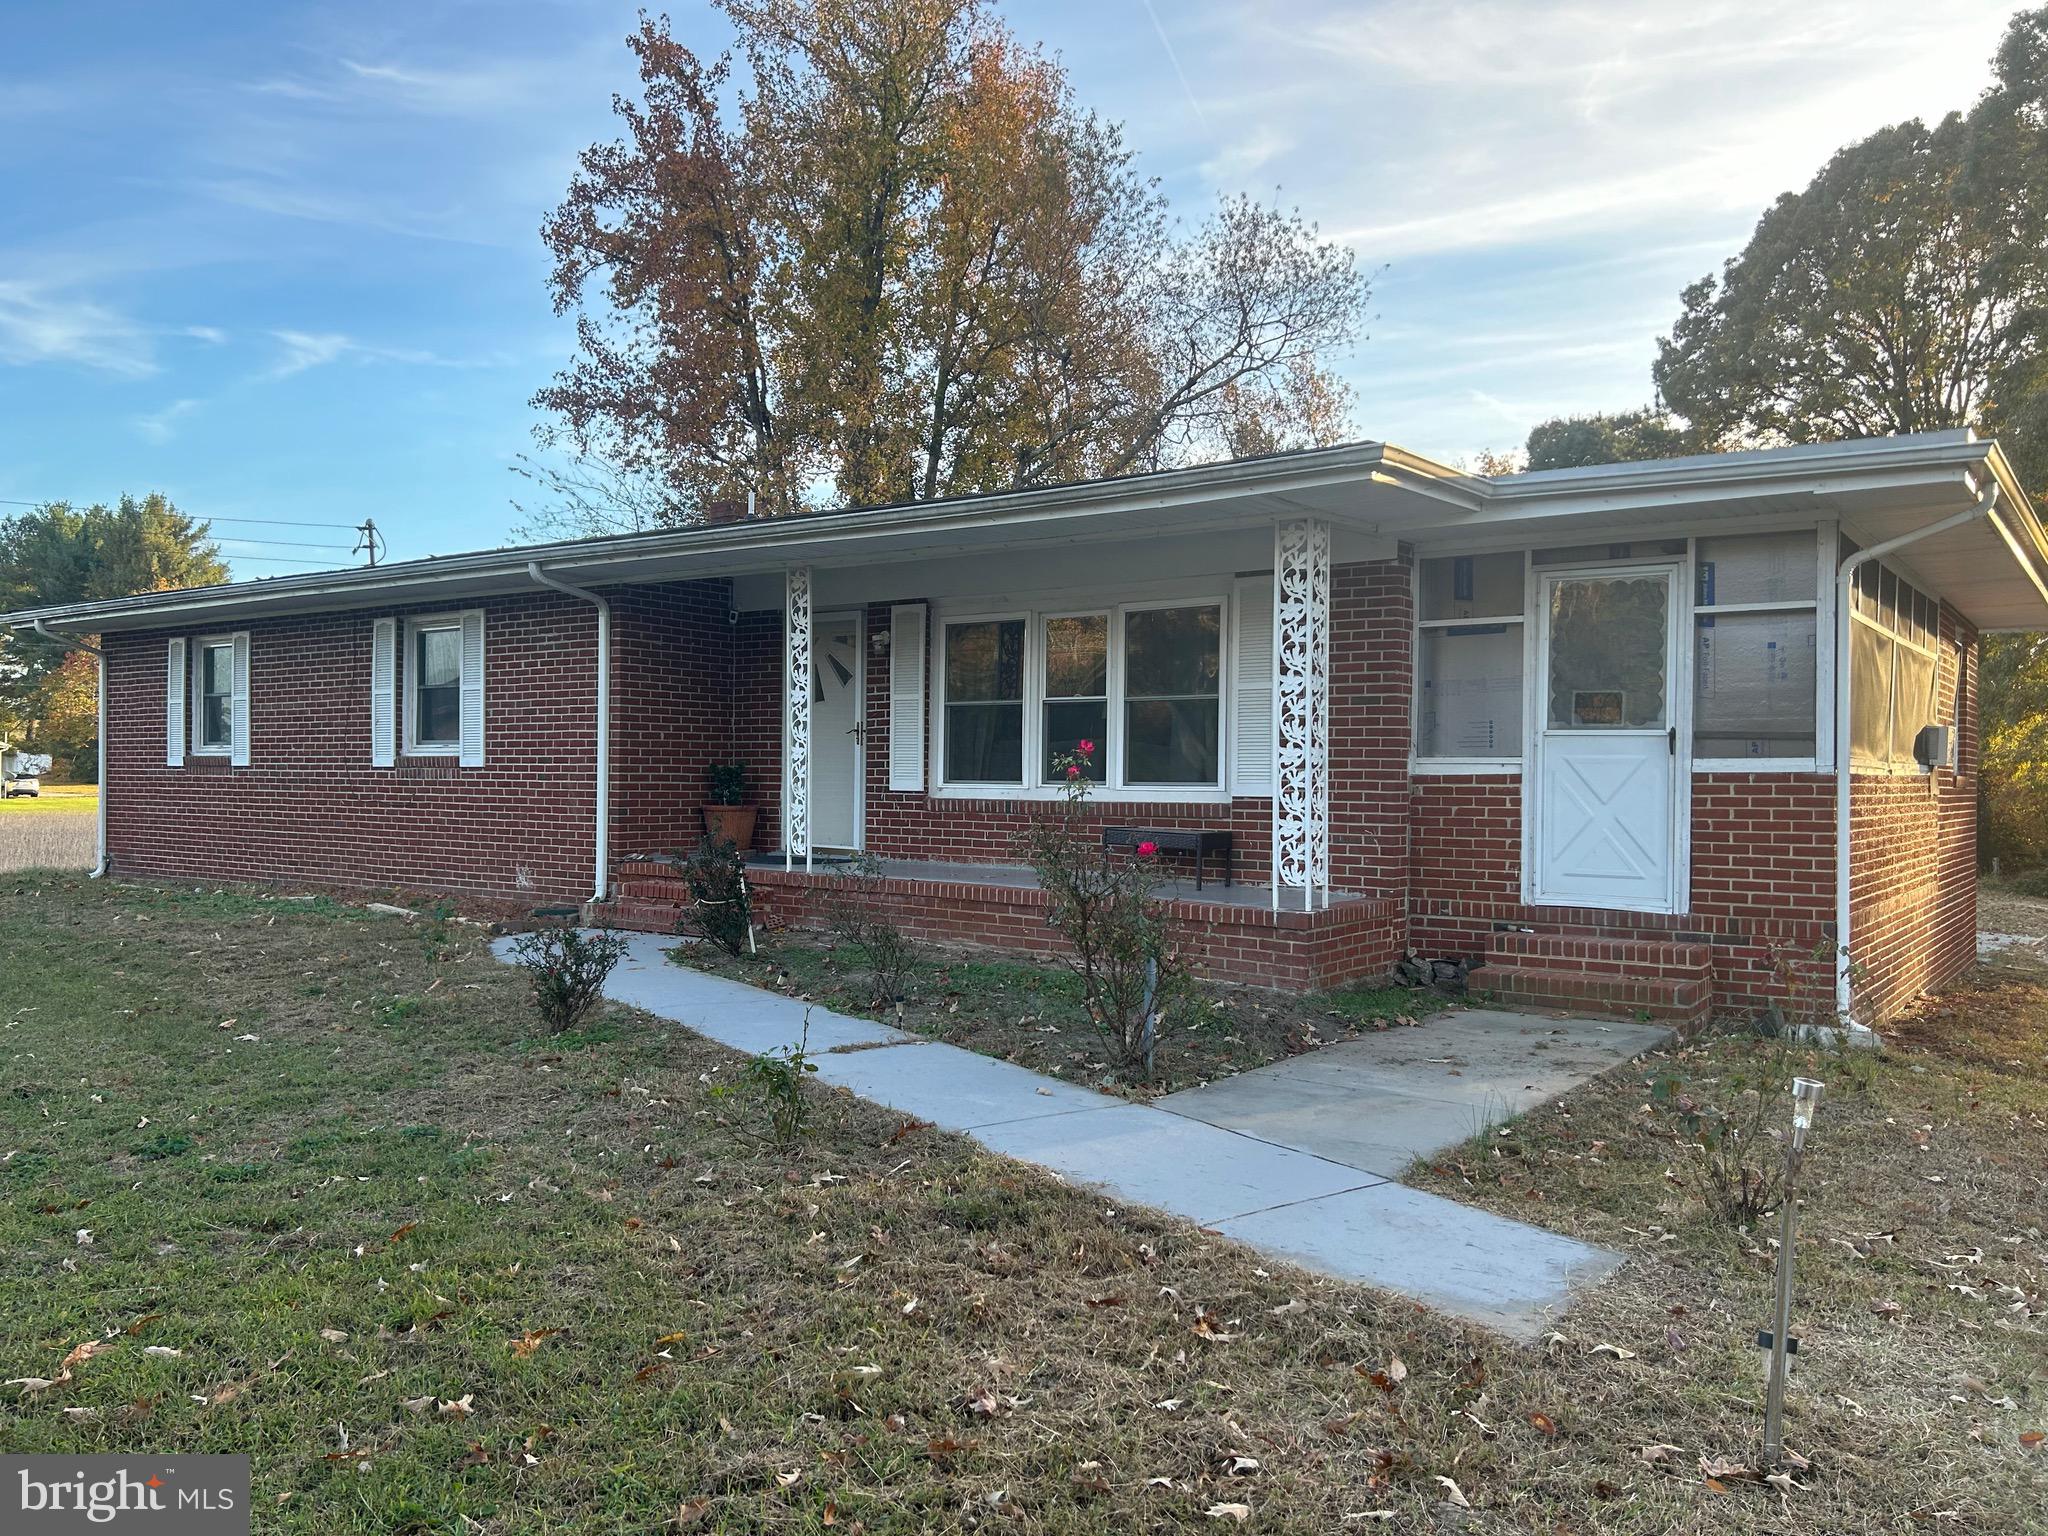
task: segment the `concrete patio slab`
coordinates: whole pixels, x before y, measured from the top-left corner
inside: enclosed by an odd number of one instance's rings
[[[1545,1017],[1476,1008],[1437,1015],[1413,1029],[1392,1030],[1322,1048],[1155,1101],[1161,1109],[1396,1178],[1416,1159],[1433,1156],[1665,1043],[1672,1034],[1662,1026]]]
[[[1105,1109],[1123,1102],[1103,1094],[1038,1074],[1017,1065],[931,1041],[814,1056],[820,1081],[849,1090],[876,1103],[952,1131],[967,1131],[996,1124]],[[820,1026],[813,1018],[814,1039]]]
[[[1228,1236],[1322,1273],[1416,1296],[1437,1309],[1477,1321],[1524,1340],[1535,1339],[1568,1306],[1573,1290],[1604,1279],[1623,1263],[1621,1255],[1393,1183],[1384,1183],[1307,1202],[1227,1219],[1214,1224]]]
[[[1148,1205],[1212,1226],[1224,1218],[1355,1189],[1380,1181],[1371,1173],[1140,1106],[1124,1104],[1091,1112],[1023,1120],[981,1128],[974,1136],[991,1150],[1050,1168],[1073,1182],[1108,1193],[1123,1202]]]

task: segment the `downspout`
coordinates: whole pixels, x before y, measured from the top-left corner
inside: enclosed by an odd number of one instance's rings
[[[1972,508],[1846,556],[1840,563],[1837,572],[1835,668],[1835,776],[1836,780],[1835,929],[1836,1010],[1838,1018],[1852,1025],[1851,907],[1852,903],[1851,856],[1852,791],[1851,750],[1853,591],[1856,572],[1863,565],[1927,538],[1991,515],[2000,493],[1995,482]]]
[[[528,575],[537,583],[594,605],[597,616],[597,668],[595,713],[596,765],[593,901],[602,902],[609,897],[609,853],[608,840],[610,788],[611,662],[611,610],[608,600],[592,591],[566,583],[547,574],[536,560],[527,562]]]
[[[98,787],[96,839],[96,863],[89,876],[95,879],[103,877],[108,869],[107,820],[108,785],[107,780],[107,680],[105,655],[101,649],[75,637],[54,634],[46,628],[43,620],[36,619],[31,622],[35,632],[51,642],[95,656],[98,667],[97,688]]]

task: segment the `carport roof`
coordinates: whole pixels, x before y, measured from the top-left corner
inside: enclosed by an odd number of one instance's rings
[[[1409,542],[1421,550],[1492,539],[1561,542],[1682,521],[1806,516],[1839,518],[1849,535],[1867,546],[1969,507],[1994,483],[2002,492],[1994,513],[1911,547],[1899,562],[1983,629],[2048,628],[2048,539],[1996,443],[1956,431],[1491,477],[1474,476],[1383,443],[1365,442],[1066,485],[548,543],[34,609],[0,615],[11,626],[101,632],[242,621],[295,613],[461,601],[531,588],[530,564],[571,583],[600,586],[770,573],[798,565],[848,566],[999,552],[1031,545],[1186,535],[1304,516]]]

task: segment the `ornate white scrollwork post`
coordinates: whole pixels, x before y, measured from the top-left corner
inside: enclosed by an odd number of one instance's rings
[[[1304,910],[1315,910],[1318,889],[1327,907],[1329,882],[1329,714],[1330,530],[1326,522],[1310,519],[1275,524],[1275,602],[1273,866],[1273,901],[1278,910],[1282,886],[1302,888]]]
[[[786,572],[785,635],[785,730],[783,792],[785,868],[790,869],[800,853],[807,873],[812,867],[809,816],[811,780],[811,733],[813,686],[812,643],[812,587],[810,567],[792,567]]]

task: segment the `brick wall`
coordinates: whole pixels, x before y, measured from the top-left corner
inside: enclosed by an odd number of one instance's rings
[[[1480,957],[1496,924],[1619,939],[1697,937],[1712,945],[1716,1006],[1743,1011],[1786,1000],[1782,967],[1799,973],[1802,993],[1824,984],[1829,962],[1811,957],[1826,945],[1833,921],[1833,779],[1826,774],[1705,773],[1693,776],[1691,828],[1693,880],[1688,912],[1671,915],[1525,905],[1521,900],[1521,782],[1513,775],[1426,776],[1414,780],[1411,873],[1412,942],[1423,954]]]
[[[163,631],[108,635],[108,845],[116,875],[374,886],[544,899],[589,895],[593,864],[595,623],[591,606],[556,593],[534,593],[472,602],[486,613],[486,766],[462,769],[447,757],[401,758],[395,768],[370,767],[370,650],[374,617],[447,610],[426,608],[312,615],[250,624],[250,766],[188,755],[182,769],[165,766],[167,639],[217,630]]]
[[[1921,992],[1951,982],[1975,960],[1979,646],[1976,636],[1946,604],[1941,615],[1939,683],[1941,719],[1954,719],[1958,686],[1963,690],[1957,771],[1939,767],[1932,774],[1856,775],[1853,786],[1851,814],[1852,876],[1850,950],[1861,971],[1857,999],[1859,1017],[1876,1024],[1912,1002]],[[1963,645],[1959,676],[1954,645]]]
[[[705,802],[707,765],[732,756],[738,707],[734,689],[735,630],[729,619],[732,593],[724,580],[608,589],[612,612],[612,817],[610,835],[613,858],[694,847],[703,834],[699,808]],[[757,785],[763,771],[758,760],[748,763]]]

